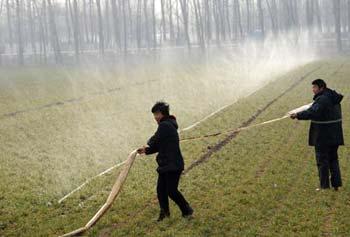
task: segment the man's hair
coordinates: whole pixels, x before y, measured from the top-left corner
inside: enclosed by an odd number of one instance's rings
[[[152,108],[152,113],[160,112],[161,113],[165,116],[168,116],[169,114],[169,110],[170,110],[169,106],[170,105],[165,102],[161,101],[157,102],[156,103]]]
[[[313,81],[312,84],[312,85],[316,85],[320,88],[325,88],[323,89],[327,88],[327,85],[325,81],[321,79],[317,79]]]

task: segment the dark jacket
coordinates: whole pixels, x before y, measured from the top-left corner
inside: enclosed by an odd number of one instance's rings
[[[333,90],[326,89],[314,96],[314,102],[308,110],[301,112],[297,114],[297,119],[302,120],[311,120],[309,135],[309,146],[323,146],[344,145],[343,131],[342,126],[342,115],[340,102],[342,101],[343,97],[342,95]]]
[[[146,155],[157,153],[158,152],[157,158],[156,158],[158,165],[157,171],[160,173],[179,171],[184,171],[184,163],[180,148],[179,141],[179,136],[177,131],[178,127],[175,116],[169,116],[162,119],[159,124],[156,133],[151,137],[147,143],[149,147],[146,148]]]

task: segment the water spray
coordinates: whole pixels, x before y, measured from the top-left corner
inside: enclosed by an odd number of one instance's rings
[[[308,109],[312,104],[313,103],[306,105],[305,105],[291,111],[290,111],[284,116],[283,117],[267,121],[260,124],[253,125],[248,127],[244,127],[234,130],[229,130],[201,136],[196,137],[184,138],[179,141],[184,142],[194,140],[198,140],[210,137],[213,137],[233,132],[238,132],[244,130],[250,129],[254,127],[261,126],[279,121],[289,117],[291,114],[300,112]],[[58,203],[60,204],[63,202],[72,195],[83,188],[85,186],[93,180],[106,174],[110,172],[115,169],[120,167],[126,163],[126,159],[125,161],[119,163],[94,176],[88,179],[83,183],[73,190],[60,199],[59,199]],[[226,105],[202,119],[191,125],[181,130],[180,133],[191,129],[197,126],[201,123],[205,121],[209,118],[215,115],[221,111],[229,106],[230,105]]]
[[[136,158],[137,154],[137,150],[134,150],[128,157],[125,161],[117,165],[118,167],[124,165],[104,205],[102,206],[85,226],[68,233],[59,237],[64,237],[75,236],[87,231],[94,225],[98,222],[98,221],[109,209],[117,197],[120,193],[123,186],[126,180],[130,170]],[[257,124],[239,128],[234,130],[229,130],[218,132],[218,133],[201,136],[183,139],[179,140],[182,142],[186,141],[202,139],[204,138],[218,136],[223,134],[239,132],[241,131],[250,129],[277,122],[283,120],[287,118],[292,114],[298,113],[306,110],[311,107],[312,104],[308,104],[295,109],[290,111],[283,116],[282,117],[270,120]],[[79,189],[74,190],[59,201],[60,203],[74,192],[80,190],[89,180],[82,185],[77,188]],[[101,173],[99,176],[104,175]]]
[[[225,134],[238,132],[254,128],[273,123],[283,120],[290,117],[293,114],[295,114],[306,110],[310,108],[312,104],[311,102],[310,104],[304,105],[298,108],[292,110],[286,113],[284,116],[270,120],[257,124],[252,125],[238,128],[239,129],[221,131],[216,133],[209,134],[200,136],[192,137],[181,139],[181,142],[191,141],[194,140],[198,140],[210,137],[214,137]]]

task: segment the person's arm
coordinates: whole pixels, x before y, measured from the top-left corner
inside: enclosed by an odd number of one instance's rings
[[[148,141],[147,144],[149,146],[145,147],[145,154],[148,155],[153,154],[158,152],[159,137],[158,130],[157,131]]]
[[[148,155],[156,153],[159,151],[159,145],[160,141],[164,139],[168,128],[166,124],[162,123],[160,124],[159,124],[158,128],[155,134],[149,139],[147,143],[148,147],[146,147],[145,152],[146,155]]]
[[[158,141],[159,139],[157,138],[158,136],[157,132],[148,140],[147,145],[148,146],[144,146],[138,149],[137,152],[140,154],[144,154],[148,155],[153,154],[158,152]]]
[[[326,103],[323,98],[320,98],[314,102],[310,108],[304,111],[300,112],[296,114],[296,118],[299,120],[311,120],[319,118],[323,111]]]

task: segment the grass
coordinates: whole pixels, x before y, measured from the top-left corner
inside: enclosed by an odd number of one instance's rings
[[[285,120],[265,127],[245,131],[215,154],[206,162],[190,171],[181,181],[181,189],[195,208],[195,218],[190,221],[183,220],[178,210],[172,205],[172,217],[159,225],[153,222],[159,210],[155,199],[156,167],[153,157],[144,157],[137,160],[122,192],[111,209],[87,235],[92,236],[308,236],[346,236],[350,234],[349,222],[350,214],[348,197],[350,192],[348,178],[348,146],[341,148],[341,165],[345,186],[338,194],[331,191],[315,192],[318,183],[313,150],[307,146],[308,123]],[[120,159],[133,147],[142,143],[154,128],[146,107],[157,95],[152,92],[168,84],[170,80],[161,85],[157,83],[128,90],[130,101],[128,105],[133,105],[140,101],[135,114],[147,114],[129,122],[134,126],[123,127],[121,121],[127,120],[130,115],[114,107],[124,103],[120,100],[127,95],[122,91],[117,94],[105,93],[79,102],[37,111],[28,112],[4,119],[0,125],[1,141],[1,190],[6,190],[0,194],[0,235],[11,236],[46,236],[62,234],[85,224],[103,203],[117,175],[118,170],[95,181],[60,205],[55,202],[61,194],[95,171],[115,161],[118,150]],[[292,85],[296,80],[315,68],[322,66],[297,86],[274,103],[256,119],[256,123],[282,116],[287,111],[311,101],[310,80],[317,77],[325,78],[331,86],[348,96],[350,87],[347,77],[350,73],[350,60],[341,58],[316,62],[287,73],[246,98],[243,98],[181,136],[186,137],[235,128],[257,111]],[[175,112],[180,115],[180,124],[188,125],[214,108],[236,99],[236,95],[215,98],[215,94],[225,92],[232,93],[237,90],[224,86],[205,85],[205,96],[196,91],[183,89],[183,85],[202,87],[209,79],[199,82],[189,79],[185,82],[170,84],[174,94],[182,88],[183,100],[175,101]],[[1,112],[13,112],[21,101],[24,108],[54,101],[67,99],[93,93],[88,91],[106,91],[88,83],[84,90],[80,90],[79,83],[74,80],[66,95],[51,84],[40,97],[40,91],[29,102],[23,97],[14,102],[3,103]],[[182,147],[187,166],[223,137],[217,137],[183,143]],[[349,100],[346,96],[343,104],[345,134],[348,141]],[[107,88],[119,87],[113,79],[99,84]],[[181,76],[196,74],[187,78],[197,78],[199,71],[189,67],[190,72]],[[197,117],[190,112],[199,106],[204,110],[199,109]],[[39,100],[48,92],[52,99]],[[188,107],[183,108],[190,98],[195,98]],[[62,181],[60,176],[69,176],[69,181]],[[110,114],[116,114],[117,118],[107,119]],[[133,142],[128,140],[141,133]],[[142,95],[143,89],[152,95]],[[62,72],[58,71],[55,77],[59,78]],[[212,98],[215,102],[207,107]],[[78,90],[75,96],[72,87]],[[141,93],[143,100],[136,98]],[[34,89],[27,96],[33,96]],[[83,170],[76,175],[76,170]],[[42,75],[41,71],[35,73]]]

